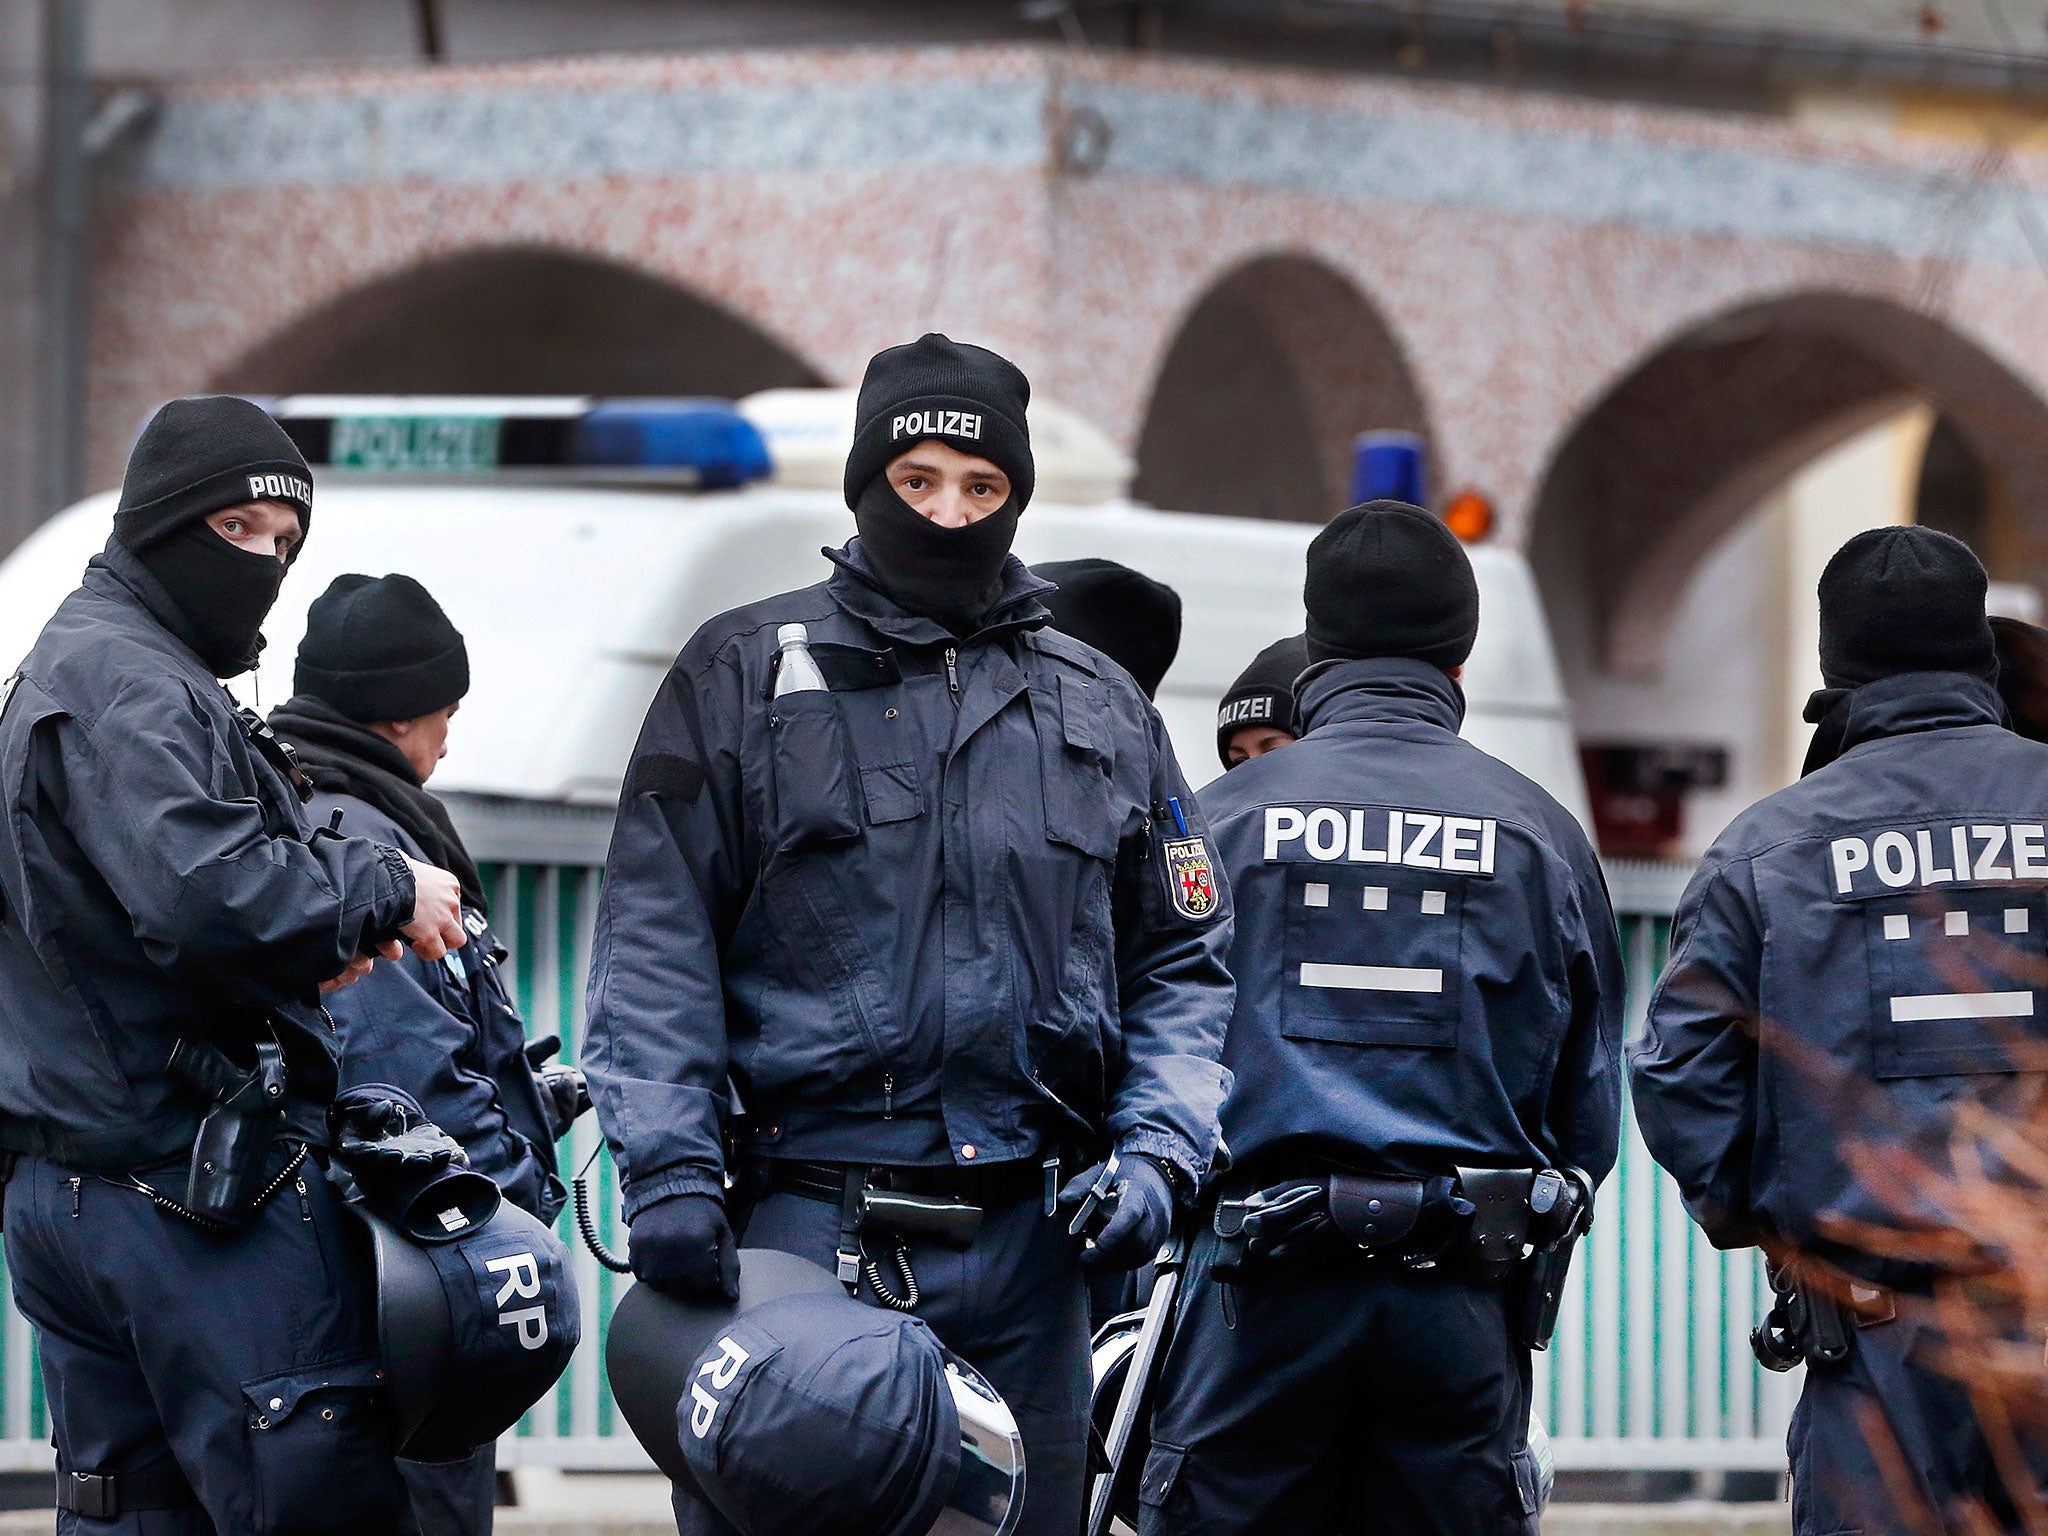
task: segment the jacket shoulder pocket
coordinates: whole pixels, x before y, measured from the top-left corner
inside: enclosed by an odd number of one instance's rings
[[[1111,791],[1112,739],[1107,700],[1100,681],[1061,671],[1054,689],[1031,694],[1037,721],[1044,786],[1044,804],[1047,838],[1106,861],[1115,857],[1120,829]],[[1044,718],[1048,708],[1056,718]]]

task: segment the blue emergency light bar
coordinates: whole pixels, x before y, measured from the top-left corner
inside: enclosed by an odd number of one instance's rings
[[[688,485],[707,489],[736,487],[768,476],[773,468],[765,440],[728,400],[707,398],[469,397],[401,396],[294,396],[261,401],[315,467],[379,475],[549,478]]]
[[[1387,430],[1363,432],[1355,439],[1350,505],[1385,499],[1427,507],[1427,494],[1424,441],[1414,432]]]

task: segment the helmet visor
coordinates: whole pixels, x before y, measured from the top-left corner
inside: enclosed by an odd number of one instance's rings
[[[1021,1517],[1025,1482],[1024,1447],[1013,1415],[1004,1401],[975,1370],[951,1355],[945,1365],[946,1378],[959,1419],[961,1442],[959,1471],[939,1516],[930,1527],[931,1536],[1012,1536]]]

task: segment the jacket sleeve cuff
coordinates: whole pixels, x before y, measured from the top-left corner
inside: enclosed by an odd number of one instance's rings
[[[1184,1203],[1191,1202],[1199,1187],[1206,1170],[1190,1145],[1182,1139],[1164,1132],[1149,1130],[1134,1130],[1123,1138],[1117,1149],[1121,1155],[1142,1155],[1152,1159],[1164,1168],[1173,1184],[1176,1199]]]
[[[376,904],[373,910],[373,922],[366,935],[371,942],[380,942],[395,937],[412,916],[416,900],[416,884],[411,867],[404,854],[397,849],[383,843],[373,843],[381,868],[392,886],[390,898]]]
[[[694,1167],[679,1167],[644,1180],[636,1179],[623,1192],[622,1211],[629,1226],[647,1208],[669,1198],[687,1194],[706,1195],[723,1201],[725,1194],[722,1178],[712,1170]]]

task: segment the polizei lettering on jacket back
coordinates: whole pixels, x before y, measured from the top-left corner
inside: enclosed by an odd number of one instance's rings
[[[1836,896],[1853,896],[1908,888],[1967,882],[2048,881],[2048,827],[2041,824],[1964,824],[1893,829],[1836,838],[1829,844],[1831,887]]]
[[[1416,868],[1482,875],[1494,874],[1498,824],[1496,819],[1460,816],[1420,810],[1274,806],[1265,810],[1264,860],[1297,862],[1304,853],[1311,860],[1405,865]]]
[[[983,417],[979,413],[968,411],[925,409],[898,415],[892,419],[891,440],[951,437],[980,441],[983,435]]]

